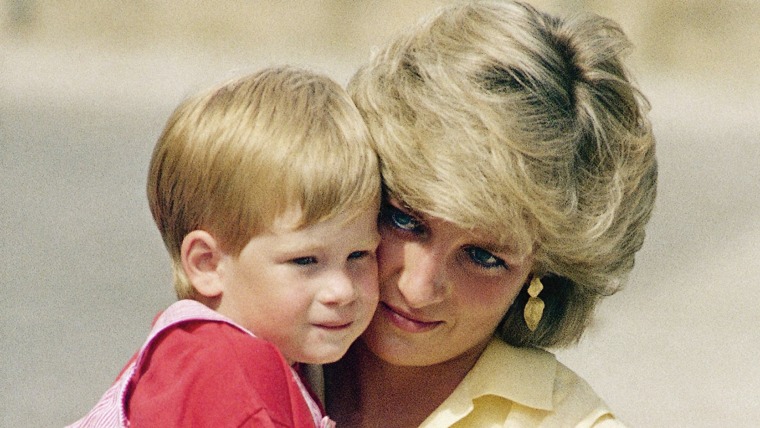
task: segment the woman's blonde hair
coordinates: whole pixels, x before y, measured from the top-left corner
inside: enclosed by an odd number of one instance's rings
[[[364,122],[344,89],[326,77],[295,67],[268,68],[191,97],[180,104],[171,116],[155,147],[149,169],[147,191],[150,208],[173,262],[175,289],[179,298],[194,298],[194,291],[182,269],[180,249],[185,236],[194,229],[206,230],[220,241],[225,251],[236,256],[253,236],[268,229],[277,217],[294,208],[301,209],[302,217],[297,227],[308,226],[330,218],[337,213],[357,213],[376,208],[380,197],[380,181],[376,155]]]
[[[540,297],[547,303],[543,319],[535,333],[527,329],[522,314],[528,296],[524,287],[495,333],[513,345],[551,347],[577,342],[588,323],[598,298],[615,292],[634,265],[634,254],[641,248],[655,198],[657,170],[647,102],[632,83],[621,58],[631,45],[616,23],[598,16],[576,16],[560,19],[540,12],[525,3],[505,2],[474,2],[443,8],[374,54],[369,64],[358,70],[348,87],[377,144],[386,192],[416,211],[452,222],[464,228],[484,230],[502,243],[535,256],[533,275],[542,276],[545,288]]]

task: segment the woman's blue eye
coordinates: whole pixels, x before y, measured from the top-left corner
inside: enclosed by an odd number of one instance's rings
[[[359,259],[369,254],[367,251],[355,251],[351,253],[350,253],[348,257],[349,260]]]
[[[481,266],[487,268],[506,267],[505,262],[501,259],[495,256],[490,252],[481,248],[477,247],[469,247],[465,249],[465,250],[472,261]]]
[[[400,210],[390,206],[385,208],[386,216],[393,226],[399,229],[412,232],[418,230],[421,226],[420,222],[411,215],[407,214]]]
[[[306,257],[301,257],[291,260],[291,262],[297,265],[301,265],[303,266],[307,265],[314,264],[317,262],[316,257],[310,256]]]

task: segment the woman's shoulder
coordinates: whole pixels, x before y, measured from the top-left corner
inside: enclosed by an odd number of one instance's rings
[[[504,383],[509,380],[512,385],[517,386],[511,394],[520,396],[522,391],[529,391],[531,395],[543,398],[531,401],[543,401],[542,406],[555,406],[568,402],[579,402],[598,403],[603,402],[587,381],[558,360],[553,353],[542,349],[514,347],[497,338],[493,338],[473,369],[473,372],[481,371],[495,374],[496,382]],[[480,373],[471,373],[476,377]]]
[[[607,405],[587,381],[557,359],[553,353],[538,348],[516,348],[495,337],[486,349],[496,350],[495,355],[484,354],[482,358],[488,358],[494,363],[499,360],[504,364],[502,370],[511,371],[519,367],[527,376],[517,382],[521,390],[513,392],[513,397],[520,397],[520,394],[526,391],[537,400],[532,403],[524,398],[516,402],[535,409],[537,415],[542,415],[542,426],[552,426],[553,421],[561,426],[570,425],[577,427],[620,427],[625,426],[616,419]]]
[[[489,344],[476,364],[457,388],[426,421],[422,427],[438,427],[449,426],[456,422],[463,426],[483,426],[485,422],[502,424],[510,421],[522,426],[546,426],[611,427],[620,426],[606,405],[585,380],[557,360],[553,354],[541,349],[512,347],[496,337]]]
[[[570,420],[578,421],[575,426],[582,427],[621,427],[625,425],[617,419],[603,400],[594,390],[588,382],[562,363],[557,361],[557,368],[555,378],[553,396],[553,413],[552,417],[559,421]]]

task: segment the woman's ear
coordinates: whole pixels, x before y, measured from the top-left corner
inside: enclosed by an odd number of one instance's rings
[[[223,255],[218,241],[210,233],[200,230],[194,230],[186,235],[181,245],[181,259],[183,268],[190,283],[200,296],[215,298],[221,296],[223,289],[219,268],[219,263]]]

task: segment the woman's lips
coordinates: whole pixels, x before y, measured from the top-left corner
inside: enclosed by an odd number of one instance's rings
[[[443,321],[428,321],[417,318],[397,308],[395,308],[381,301],[380,307],[384,316],[396,327],[401,330],[412,333],[419,333],[431,330],[440,325]]]

